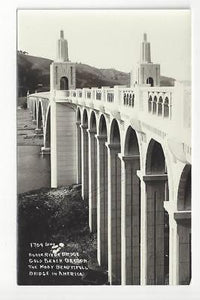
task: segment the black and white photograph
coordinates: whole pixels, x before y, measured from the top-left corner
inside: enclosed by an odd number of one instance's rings
[[[16,111],[17,155],[17,284],[21,286],[44,285],[58,285],[159,286],[190,285],[192,281],[191,179],[192,166],[191,115],[191,9],[145,9],[59,10],[37,9],[17,9],[17,100]]]

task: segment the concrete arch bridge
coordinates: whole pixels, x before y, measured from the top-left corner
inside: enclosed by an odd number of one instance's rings
[[[27,96],[27,104],[37,125],[37,132],[43,132],[44,140],[43,152],[51,152],[51,187],[76,183],[82,183],[82,199],[89,201],[89,225],[92,232],[97,231],[97,256],[99,264],[108,269],[109,279],[110,284],[150,285],[155,284],[189,284],[191,275],[191,151],[190,88],[178,83],[173,87],[163,87],[138,84],[131,88],[121,86],[84,89],[57,90],[53,89],[47,93],[37,93]]]

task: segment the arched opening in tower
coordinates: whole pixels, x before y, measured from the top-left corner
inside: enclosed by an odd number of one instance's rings
[[[150,84],[151,87],[155,86],[154,85],[154,81],[152,77],[148,77],[146,81],[147,84]]]
[[[178,195],[178,210],[181,213],[177,213],[177,217],[175,218],[177,223],[178,241],[179,255],[178,253],[179,259],[179,265],[178,269],[179,273],[179,284],[184,285],[190,284],[191,276],[191,213],[190,215],[191,209],[191,165],[187,164],[184,168],[182,172],[179,184]]]
[[[152,139],[148,147],[146,165],[146,175],[144,179],[146,183],[146,187],[147,225],[147,284],[152,285],[164,285],[169,284],[169,219],[168,212],[164,208],[164,201],[168,201],[168,179],[164,153],[162,147],[159,143]]]
[[[64,76],[62,78],[61,76],[60,83],[60,90],[68,90],[69,88],[68,82],[68,78]]]
[[[98,176],[97,195],[97,253],[98,261],[101,266],[105,266],[107,269],[108,263],[108,150],[106,145],[107,139],[107,129],[106,120],[103,114],[102,114],[100,118],[99,125],[98,147],[98,154],[97,152],[99,164],[98,169],[99,174]]]
[[[90,229],[92,232],[96,232],[97,228],[97,144],[96,135],[97,131],[96,118],[94,111],[92,111],[90,118],[90,122],[89,141],[90,145],[89,162],[90,167],[89,182],[89,223]]]
[[[110,176],[108,179],[110,186],[110,194],[108,206],[108,215],[110,219],[108,222],[110,223],[108,234],[109,239],[108,242],[108,268],[110,280],[111,284],[121,284],[121,160],[118,155],[121,151],[121,145],[120,132],[118,122],[114,119],[111,124],[110,143],[109,147],[110,153]]]
[[[126,284],[136,285],[140,285],[140,225],[141,221],[140,216],[140,180],[137,175],[137,172],[140,168],[140,159],[138,141],[136,133],[134,129],[130,126],[127,130],[125,142],[125,154],[124,158],[125,170],[125,203],[124,210],[122,213],[125,217],[125,227],[124,231],[125,235],[125,260],[126,270],[125,268],[126,276]]]

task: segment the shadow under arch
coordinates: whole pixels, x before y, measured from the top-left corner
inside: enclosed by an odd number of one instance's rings
[[[44,125],[43,122],[42,106],[42,105],[41,101],[39,101],[38,106],[37,121],[37,129],[41,129],[42,130]]]
[[[81,147],[81,151],[82,153],[81,158],[82,156],[81,166],[82,188],[82,197],[84,200],[88,200],[89,194],[89,159],[88,155],[89,147],[88,126],[88,114],[86,109],[84,109],[82,117],[81,132],[81,143],[82,141]]]
[[[147,151],[146,160],[146,175],[143,177],[146,184],[147,230],[147,284],[152,285],[165,285],[169,284],[169,216],[164,207],[164,201],[168,201],[168,178],[166,165],[164,152],[161,144],[151,138]]]
[[[94,111],[92,111],[90,117],[89,136],[88,134],[89,140],[89,223],[90,231],[92,232],[96,232],[97,230],[97,141],[96,136],[97,130],[96,117]]]
[[[115,145],[118,146],[119,146],[118,152],[122,151],[121,150],[121,143],[120,132],[118,123],[115,118],[114,120],[113,118],[112,124],[111,122],[110,137],[110,143]]]
[[[130,156],[135,155],[139,156],[140,155],[139,150],[138,139],[135,130],[130,126],[129,126],[126,132],[125,143],[124,151],[125,155],[126,155]]]
[[[77,109],[77,115],[76,113],[77,121],[77,122],[81,122],[81,112],[79,106]]]
[[[138,141],[136,133],[134,129],[130,125],[126,132],[125,140],[124,151],[125,156],[123,157],[124,163],[124,186],[125,198],[122,205],[122,216],[124,216],[122,220],[122,233],[124,237],[123,242],[124,243],[123,247],[124,251],[123,255],[122,268],[124,268],[124,284],[129,285],[140,285],[140,241],[141,213],[140,180],[136,173],[140,168],[140,158]]]
[[[184,168],[182,172],[179,184],[178,191],[178,200],[177,207],[179,211],[190,211],[191,209],[191,165],[187,164]]]
[[[98,169],[99,174],[98,178],[97,191],[97,257],[99,265],[104,266],[106,269],[108,266],[108,149],[106,145],[107,139],[107,128],[105,116],[102,114],[100,117],[98,127],[97,146],[98,152],[97,150],[98,162],[99,162]]]
[[[178,201],[177,205],[178,211],[175,215],[175,219],[177,223],[178,243],[178,253],[179,263],[178,268],[179,276],[179,284],[186,285],[190,284],[191,278],[191,164],[186,164],[182,172],[180,179],[178,190]]]
[[[94,131],[96,134],[97,129],[97,125],[96,118],[94,111],[92,111],[90,117],[90,130]]]
[[[82,125],[88,128],[88,114],[86,109],[84,109],[82,119]]]
[[[33,104],[34,106],[34,112],[33,110],[34,117],[34,121],[38,122],[37,121],[37,103],[35,100]]]
[[[102,136],[106,136],[107,138],[107,127],[106,120],[103,114],[102,114],[99,121],[99,135]]]
[[[146,158],[146,174],[167,174],[167,169],[166,165],[165,156],[161,144],[156,141],[152,139],[151,140],[148,146]]]
[[[77,183],[80,184],[81,184],[82,180],[82,154],[81,156],[82,149],[81,132],[81,126],[80,128],[81,122],[81,111],[79,107],[77,108],[76,119],[76,127],[77,145],[77,165],[78,169],[77,176]]]
[[[50,148],[51,146],[51,110],[50,105],[47,112],[47,114],[46,123],[44,137],[44,147],[46,148]]]
[[[108,184],[109,182],[108,191],[109,194],[108,199],[108,217],[110,222],[110,226],[108,226],[108,268],[109,280],[111,284],[121,284],[121,160],[118,155],[121,151],[121,144],[120,131],[118,123],[114,118],[111,123],[110,132],[110,144],[108,145],[109,149],[109,154],[108,167],[109,171],[108,178]]]

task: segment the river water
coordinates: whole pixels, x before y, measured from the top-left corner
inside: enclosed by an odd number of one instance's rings
[[[37,189],[44,187],[50,187],[50,155],[40,155],[40,146],[32,145],[23,145],[17,147],[17,190],[18,194],[21,193]]]

